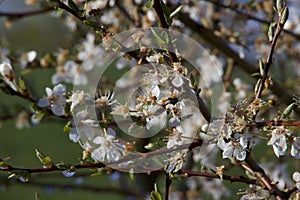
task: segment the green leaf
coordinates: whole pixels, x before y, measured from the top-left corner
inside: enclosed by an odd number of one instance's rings
[[[161,2],[162,7],[165,17],[166,21],[168,25],[171,25],[172,21],[171,17],[170,19],[171,11],[169,9],[169,8],[166,4],[162,3]]]
[[[146,149],[151,150],[155,150],[159,148],[159,145],[156,143],[149,143],[143,147]]]
[[[148,0],[145,5],[146,5],[147,8],[152,8],[154,4],[154,0]]]
[[[183,7],[183,5],[181,5],[175,9],[170,15],[170,17],[171,19],[180,12]]]
[[[52,165],[52,162],[50,157],[48,156],[43,155],[43,154],[36,149],[35,152],[36,150],[36,155],[42,164],[46,166]]]
[[[73,0],[68,0],[68,4],[71,9],[75,12],[77,12],[75,13],[82,17],[83,15],[84,17],[84,11],[80,10],[77,5]]]
[[[83,23],[84,24],[90,27],[90,28],[97,29],[99,26],[96,20],[91,19],[89,20],[84,20],[82,21]]]
[[[152,191],[151,194],[150,198],[152,199],[150,200],[162,200],[162,198],[159,192],[156,191]]]
[[[251,76],[253,77],[257,76],[261,76],[262,75],[258,72],[254,73],[252,73]]]
[[[285,0],[277,0],[276,3],[276,7],[277,11],[279,11],[280,12],[283,7],[283,3],[285,3],[283,1]]]
[[[39,192],[35,192],[35,200],[40,200],[41,199],[39,194],[37,193]]]
[[[35,119],[39,119],[41,118],[46,114],[42,112],[37,112],[34,118]]]
[[[0,168],[5,166],[6,165],[4,161],[1,159],[0,160]]]
[[[30,104],[31,107],[33,111],[40,111],[40,109],[37,105],[32,103],[33,104]]]
[[[70,132],[72,128],[70,122],[68,122],[64,127],[63,132],[65,133],[69,133]]]
[[[268,32],[268,36],[269,42],[272,42],[274,37],[274,26],[273,28],[272,23],[269,27]]]
[[[129,176],[130,180],[134,180],[134,171],[132,167],[129,171]]]
[[[193,89],[197,88],[197,84],[195,79],[192,73],[190,76],[190,82],[191,86]]]
[[[287,19],[288,19],[289,13],[288,7],[285,7],[282,13],[282,15],[280,19],[280,24],[282,24],[282,25],[286,23]]]
[[[254,90],[255,96],[257,94],[259,87],[260,84],[262,80],[260,79],[259,79],[256,84],[254,88]]]
[[[263,61],[262,60],[261,58],[259,61],[259,64],[260,74],[263,78],[265,76],[264,65]]]
[[[21,90],[26,90],[26,88],[25,81],[21,78],[23,77],[19,77],[19,86]]]
[[[96,172],[92,174],[91,173],[91,177],[99,176],[104,175],[109,173],[109,171],[105,168],[98,168]]]
[[[44,165],[50,165],[52,162],[50,157],[49,156],[45,156],[47,157],[43,158],[42,163]]]
[[[289,116],[292,112],[297,106],[295,103],[293,103],[289,105],[283,112],[283,116],[285,117]]]

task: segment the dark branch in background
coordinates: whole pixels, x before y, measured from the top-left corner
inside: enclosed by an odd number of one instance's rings
[[[169,200],[169,194],[170,188],[172,181],[171,177],[170,179],[170,174],[168,173],[166,173],[165,184],[165,200]]]
[[[44,9],[31,11],[21,12],[6,12],[0,11],[0,16],[2,16],[18,18],[29,16],[41,14],[47,13],[47,12],[55,10],[54,7],[49,7]]]
[[[276,121],[272,120],[274,121],[267,121],[255,122],[251,124],[247,125],[248,126],[258,127],[273,126],[287,126],[296,127],[300,127],[300,121],[295,121],[297,122],[292,121],[288,122],[290,121]]]
[[[86,17],[85,16],[81,16],[65,4],[64,5],[63,1],[59,1],[55,3],[58,3],[57,7],[66,11],[71,14],[79,20],[81,21],[86,20]]]
[[[168,174],[168,184],[169,184],[172,178],[172,176],[181,176],[186,177],[199,176],[203,177],[220,179],[227,180],[231,182],[241,182],[249,184],[253,184],[261,186],[262,185],[259,180],[255,179],[248,178],[241,176],[222,175],[222,177],[219,176],[214,173],[207,172],[203,172],[188,170],[181,170],[173,174]],[[62,171],[62,170],[54,166],[53,167],[45,168],[19,168],[8,165],[5,166],[7,167],[4,167],[0,168],[0,171],[5,171],[13,173],[14,172],[20,172],[25,171],[31,174],[36,174],[53,172],[57,172]],[[71,165],[77,169],[85,169],[102,168],[106,167],[109,171],[113,172],[114,171],[118,169],[116,169],[107,167],[105,164],[99,163],[89,163],[85,164],[81,164]],[[161,168],[159,169],[155,169],[150,173],[165,173],[165,169]],[[123,171],[118,171],[121,173],[127,173],[129,172]],[[31,182],[31,180],[28,181]]]
[[[206,121],[210,123],[212,118],[211,114],[208,108],[201,97],[200,98],[200,94],[199,91],[195,91],[198,103],[198,105],[199,109],[203,116],[206,120]]]
[[[272,22],[270,21],[256,17],[256,16],[249,13],[244,12],[243,10],[239,10],[237,7],[230,5],[225,5],[219,2],[220,1],[210,0],[199,0],[202,1],[209,2],[214,4],[219,7],[226,8],[224,9],[229,9],[235,12],[240,15],[258,22],[268,25]],[[283,29],[284,32],[291,35],[297,39],[299,40],[300,39],[300,35],[293,32],[289,30]]]
[[[245,60],[239,57],[239,56],[234,50],[230,48],[226,42],[220,37],[215,35],[213,30],[204,27],[204,26],[197,23],[191,19],[190,18],[188,14],[184,13],[181,12],[177,17],[188,27],[192,30],[199,34],[203,39],[211,45],[218,49],[225,55],[233,59],[236,65],[249,74],[251,74],[256,73],[258,68],[252,64]],[[273,84],[270,88],[274,94],[278,96],[287,104],[293,103],[292,102],[293,96],[277,82],[273,79]]]
[[[242,176],[238,176],[222,175],[222,177],[214,173],[205,172],[195,171],[186,170],[182,170],[181,169],[180,174],[186,175],[187,177],[198,176],[210,178],[214,178],[218,179],[227,180],[231,182],[243,182],[249,184],[253,184],[261,186],[261,183],[256,179],[247,178]]]
[[[9,86],[6,82],[1,79],[0,80],[0,90],[1,90],[5,93],[12,96],[17,96],[25,100],[29,101],[34,104],[36,104],[39,102],[33,97],[32,97],[27,89],[23,91],[16,91]],[[49,115],[57,117],[61,119],[65,119],[70,120],[70,117],[68,116],[62,115],[64,116],[58,116],[54,115],[54,114],[48,107],[45,113],[47,115]]]
[[[41,181],[32,180],[32,179],[28,182],[27,183],[17,182],[11,179],[7,179],[6,177],[0,177],[0,179],[6,179],[1,181],[1,183],[8,187],[12,184],[22,184],[22,186],[26,186],[30,187],[31,186],[49,188],[49,187],[63,190],[65,189],[72,190],[79,190],[95,192],[103,194],[104,193],[115,193],[121,195],[131,196],[132,195],[136,197],[140,197],[138,193],[134,191],[124,190],[123,188],[107,187],[101,187],[92,185],[78,184],[70,184],[58,183],[57,181],[54,183],[49,182],[45,183],[45,181],[39,182]]]

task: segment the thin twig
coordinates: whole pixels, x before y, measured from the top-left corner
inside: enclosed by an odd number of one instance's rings
[[[162,8],[162,4],[161,0],[154,0],[154,2],[153,7],[156,12],[159,22],[161,28],[168,29],[169,27],[168,23],[167,23],[165,15]],[[170,58],[171,64],[179,61],[178,60],[178,59],[170,43],[173,40],[169,39],[168,49],[168,54]],[[167,33],[169,37],[170,38],[169,34]]]
[[[280,18],[279,16],[279,20],[276,28],[276,32],[275,32],[273,40],[272,39],[271,44],[268,55],[266,62],[264,66],[264,75],[261,80],[256,94],[256,98],[260,98],[265,87],[266,80],[268,79],[268,74],[271,66],[273,62],[273,56],[277,40],[281,32],[283,26],[280,22],[279,24]]]
[[[50,187],[59,189],[63,189],[63,190],[67,188],[69,189],[80,190],[96,192],[103,194],[103,193],[107,193],[123,195],[125,196],[132,195],[136,197],[140,196],[139,195],[136,191],[128,190],[124,190],[124,188],[108,187],[103,186],[103,187],[96,186],[96,187],[93,185],[82,184],[80,185],[76,184],[72,184],[58,183],[57,181],[54,183],[42,181],[42,182],[33,180],[32,178],[29,182],[24,183],[20,182],[15,182],[14,180],[6,179],[5,184],[5,186],[10,186],[10,183],[16,184],[17,183],[22,184],[22,186],[26,186],[45,187],[45,188]],[[1,178],[3,179],[3,177],[0,177]]]
[[[182,178],[187,177],[199,176],[208,178],[217,179],[227,180],[231,182],[241,182],[249,184],[253,184],[261,186],[262,185],[260,181],[256,179],[247,178],[242,176],[236,176],[223,174],[222,176],[218,175],[214,173],[188,170],[181,170],[172,175],[183,175]],[[58,171],[63,171],[55,166],[46,168],[22,168],[14,167],[10,165],[6,165],[2,167],[1,166],[0,171],[15,172],[19,171],[20,172],[25,171],[31,174],[46,173]],[[118,169],[108,168],[105,164],[101,163],[85,163],[87,164],[82,164],[70,165],[77,169],[88,169],[101,168],[105,167],[106,168],[112,172]],[[151,170],[149,167],[149,172],[154,173],[165,173],[165,169],[164,168],[156,169]],[[168,184],[171,184],[171,178],[170,174],[167,174],[168,178]],[[118,171],[121,173],[127,173],[129,172],[123,171]]]

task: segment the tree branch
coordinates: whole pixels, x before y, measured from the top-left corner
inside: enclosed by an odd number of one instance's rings
[[[197,23],[191,19],[190,18],[188,14],[184,13],[181,12],[178,16],[179,20],[180,20],[187,26],[192,30],[199,34],[206,42],[220,50],[223,54],[233,59],[237,66],[238,66],[243,70],[249,74],[253,74],[253,73],[257,72],[257,67],[255,66],[251,63],[239,57],[239,56],[234,50],[230,48],[224,40],[218,36],[214,34],[213,30],[205,28],[205,27]],[[287,104],[293,103],[292,102],[293,96],[284,88],[277,82],[273,79],[273,84],[270,88],[274,94],[278,96]]]
[[[30,16],[35,15],[47,13],[47,12],[55,10],[55,8],[53,7],[47,7],[49,8],[40,9],[42,10],[37,10],[22,12],[8,12],[0,11],[0,16],[13,17],[18,18]]]
[[[161,0],[154,0],[154,2],[153,7],[156,12],[159,22],[161,28],[168,29],[169,29],[169,26],[166,20],[166,18],[161,4],[162,4]],[[174,52],[174,47],[173,49],[171,45],[171,41],[173,40],[169,39],[168,47],[167,51],[170,58],[171,64],[175,62],[178,62],[178,59],[175,53]],[[169,37],[170,38],[170,35],[167,33]]]

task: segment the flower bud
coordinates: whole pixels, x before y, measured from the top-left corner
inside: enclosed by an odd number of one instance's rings
[[[5,63],[1,63],[0,66],[0,72],[3,77],[8,81],[12,81],[14,79],[14,75],[11,64],[10,63],[4,62]]]

